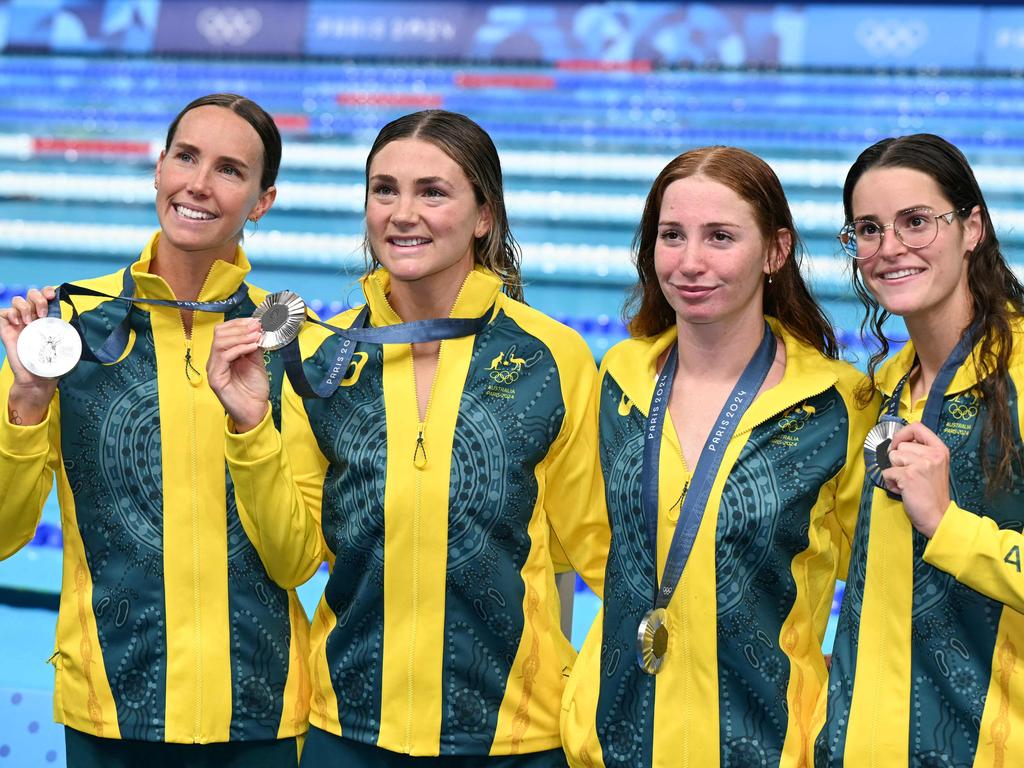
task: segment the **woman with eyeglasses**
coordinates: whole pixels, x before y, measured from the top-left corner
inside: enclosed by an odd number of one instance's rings
[[[824,714],[818,703],[827,678],[822,646],[837,572],[844,570],[863,473],[857,461],[870,415],[856,408],[854,390],[861,375],[838,359],[832,328],[804,285],[797,261],[800,243],[779,178],[763,160],[737,147],[708,147],[687,152],[669,163],[653,183],[635,239],[638,281],[629,310],[631,337],[608,352],[602,363],[599,386],[599,444],[612,544],[605,576],[604,605],[584,645],[563,699],[562,734],[571,765],[583,768],[808,766]]]
[[[924,134],[882,140],[862,153],[848,172],[843,194],[847,223],[838,237],[853,262],[855,289],[866,307],[865,323],[881,340],[881,348],[870,358],[864,397],[882,393],[879,421],[866,442],[867,473],[829,683],[827,725],[817,742],[816,766],[1007,766],[1020,764],[1024,740],[1024,559],[1019,386],[1024,382],[1023,320],[1024,289],[1004,260],[980,187],[963,153],[939,136]],[[884,321],[893,314],[903,319],[911,340],[889,360]]]
[[[565,768],[558,727],[561,695],[576,654],[560,628],[560,606],[553,573],[567,560],[599,592],[608,543],[596,465],[596,428],[590,408],[597,367],[581,336],[523,303],[518,254],[505,211],[500,158],[487,132],[463,114],[428,109],[398,118],[382,128],[367,156],[365,212],[369,268],[361,281],[366,303],[331,320],[336,327],[367,334],[347,359],[343,340],[321,327],[306,327],[299,339],[313,387],[338,374],[321,396],[301,398],[286,389],[282,435],[268,415],[267,384],[258,346],[262,326],[250,319],[219,327],[209,374],[238,433],[228,444],[229,465],[244,506],[261,502],[292,513],[295,530],[305,530],[308,509],[319,522],[332,572],[312,623],[312,725],[302,755],[303,766],[500,768]],[[450,334],[385,343],[375,334],[405,333],[413,323],[418,330],[470,326]]]

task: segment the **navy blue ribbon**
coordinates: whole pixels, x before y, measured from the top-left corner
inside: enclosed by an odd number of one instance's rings
[[[115,296],[71,283],[61,284],[57,289],[57,297],[48,304],[48,316],[61,318],[60,301],[67,301],[72,311],[70,322],[82,338],[82,358],[93,362],[108,364],[119,360],[127,347],[130,336],[130,310],[133,305],[166,306],[188,311],[225,312],[239,305],[245,299],[249,287],[243,282],[227,300],[209,302],[151,299],[134,297],[135,284],[130,267],[124,269],[121,294]],[[73,296],[89,296],[124,301],[128,306],[124,318],[113,329],[98,349],[94,349],[88,344],[81,325],[80,316],[73,300]]]
[[[642,471],[642,506],[655,565],[655,608],[664,608],[669,604],[690,555],[724,453],[742,417],[761,387],[774,361],[777,342],[766,321],[761,342],[736,383],[708,437],[692,475],[670,546],[663,575],[659,587],[657,573],[658,488],[661,438],[664,420],[677,367],[678,343],[673,345],[656,384],[650,407],[645,431]]]
[[[305,374],[297,338],[281,349],[286,372],[294,390],[302,398],[329,398],[344,378],[358,342],[377,344],[416,343],[439,341],[475,335],[487,325],[493,313],[493,306],[477,318],[449,318],[422,320],[377,327],[369,327],[369,307],[364,305],[349,328],[339,328],[311,317],[307,314],[306,320],[327,329],[342,339],[333,363],[328,367],[326,376],[317,384],[311,384]]]

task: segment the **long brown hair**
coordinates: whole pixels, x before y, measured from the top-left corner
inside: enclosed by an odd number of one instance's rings
[[[675,323],[675,313],[662,292],[654,267],[654,257],[661,207],[666,189],[675,181],[699,175],[726,186],[750,205],[766,248],[776,243],[779,229],[789,230],[791,243],[784,262],[764,286],[763,313],[776,317],[789,332],[829,357],[838,358],[838,347],[832,326],[808,290],[799,271],[799,256],[803,250],[781,183],[772,169],[759,157],[737,147],[712,146],[689,151],[675,158],[658,175],[647,197],[644,211],[633,241],[633,249],[638,278],[624,309],[624,318],[633,336],[646,337],[657,335]]]
[[[523,302],[523,287],[520,267],[521,251],[511,232],[504,201],[502,174],[498,153],[489,135],[474,121],[461,114],[437,109],[420,111],[403,116],[383,126],[374,142],[366,159],[365,183],[369,195],[369,173],[372,160],[383,147],[396,140],[414,138],[431,143],[450,157],[462,170],[472,185],[478,206],[489,205],[492,218],[491,226],[485,234],[474,241],[474,261],[496,273],[502,280],[506,295]],[[368,270],[372,271],[381,265],[372,251],[368,238],[364,238],[364,250],[369,260]]]
[[[931,134],[917,134],[896,138],[887,138],[865,149],[850,168],[843,189],[844,210],[847,221],[853,221],[852,198],[854,188],[866,171],[876,168],[908,168],[931,177],[951,203],[961,221],[970,216],[976,205],[980,208],[983,231],[977,246],[967,254],[969,291],[971,296],[972,323],[976,324],[981,341],[974,355],[980,391],[990,414],[983,427],[983,445],[995,445],[995,462],[987,451],[983,463],[990,490],[1010,485],[1019,457],[1019,447],[1015,444],[1013,420],[1009,411],[1008,372],[1013,340],[1010,324],[1012,316],[1024,313],[1024,287],[1009,268],[1002,253],[982,191],[964,154],[945,139]],[[868,361],[868,381],[860,393],[865,402],[874,392],[875,370],[889,354],[889,342],[884,332],[884,323],[891,316],[865,287],[858,266],[853,262],[853,288],[866,309],[861,329],[863,335],[869,328],[881,345]]]

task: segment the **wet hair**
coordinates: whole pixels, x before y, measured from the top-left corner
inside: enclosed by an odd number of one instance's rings
[[[216,93],[200,97],[192,101],[181,110],[170,124],[166,135],[165,151],[169,151],[179,124],[184,115],[194,109],[204,106],[217,106],[229,109],[251,125],[261,139],[263,150],[263,164],[260,180],[260,188],[265,191],[275,184],[281,160],[282,146],[281,136],[271,116],[257,104],[248,98],[233,93]]]
[[[487,267],[501,277],[506,295],[520,301],[524,300],[520,266],[521,254],[519,246],[511,232],[505,207],[501,167],[497,150],[489,135],[474,121],[463,115],[443,110],[424,110],[400,117],[387,124],[380,130],[367,156],[365,173],[366,193],[364,209],[368,198],[370,166],[377,153],[390,142],[403,139],[416,139],[428,142],[444,152],[458,165],[471,183],[478,206],[488,205],[491,215],[491,225],[487,233],[475,239],[473,250],[475,263]],[[366,238],[363,243],[371,271],[379,267],[380,263]]]
[[[958,148],[941,137],[929,133],[883,139],[863,151],[849,170],[843,189],[844,210],[847,221],[853,221],[852,196],[856,185],[867,171],[877,168],[904,168],[918,171],[933,179],[950,203],[962,225],[976,206],[980,208],[983,231],[977,246],[968,253],[968,286],[971,298],[972,322],[976,324],[981,342],[974,354],[976,369],[979,373],[979,388],[990,415],[984,426],[983,445],[995,445],[995,453],[987,452],[983,460],[987,480],[991,489],[1009,485],[1019,459],[1019,447],[1015,445],[1013,421],[1009,410],[1008,371],[1013,339],[1010,324],[1012,317],[1024,313],[1024,287],[1010,269],[1002,253],[983,195],[967,159]],[[858,266],[853,262],[853,288],[866,309],[861,328],[862,335],[869,330],[879,339],[880,347],[868,360],[868,380],[860,396],[865,402],[874,393],[876,368],[889,354],[889,343],[882,328],[890,315],[865,287]]]
[[[799,257],[803,250],[781,183],[772,169],[759,157],[737,147],[712,146],[688,151],[668,163],[655,180],[648,195],[640,223],[633,240],[634,259],[639,278],[624,307],[624,318],[633,337],[648,337],[658,335],[676,322],[676,315],[663,294],[655,269],[654,260],[662,202],[667,189],[673,182],[696,176],[702,176],[727,187],[749,204],[766,248],[774,247],[780,229],[788,230],[791,235],[791,244],[784,263],[764,286],[763,313],[776,317],[790,333],[832,359],[838,357],[838,347],[831,324],[808,290],[799,270]]]

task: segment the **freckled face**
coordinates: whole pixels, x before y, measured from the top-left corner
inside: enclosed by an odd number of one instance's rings
[[[472,269],[474,262],[474,241],[487,233],[491,225],[491,215],[488,206],[479,204],[471,183],[459,165],[443,151],[429,142],[417,139],[402,139],[391,142],[378,151],[370,163],[366,212],[366,228],[372,252],[395,280],[426,286],[426,282],[461,283]]]
[[[754,315],[761,317],[763,310],[763,277],[770,271],[768,254],[751,206],[727,186],[699,174],[672,182],[666,189],[662,200],[654,258],[655,268],[663,294],[681,322],[698,324],[734,321]]]

